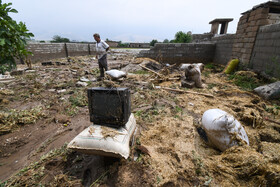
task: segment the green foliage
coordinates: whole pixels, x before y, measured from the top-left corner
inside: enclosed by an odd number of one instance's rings
[[[185,33],[181,31],[177,32],[175,35],[175,39],[171,41],[174,43],[190,43],[192,40],[191,34],[189,33]]]
[[[170,40],[166,39],[162,42],[165,43],[169,43],[169,41]]]
[[[69,98],[69,102],[74,106],[83,107],[87,105],[87,99],[85,93],[82,92],[82,91],[78,91],[76,92],[72,95]]]
[[[129,47],[129,44],[127,43],[122,43],[121,40],[118,44],[118,47]]]
[[[34,36],[33,34],[28,32],[28,30],[26,26],[22,21],[18,23],[9,16],[9,13],[17,13],[18,11],[14,9],[11,8],[12,3],[4,3],[0,0],[0,73],[3,73],[2,74],[6,71],[10,71],[17,66],[14,58],[26,58],[29,54],[33,54],[25,49],[27,44],[25,40],[29,39]]]
[[[149,74],[149,72],[144,70],[138,70],[132,73],[137,74],[143,75],[144,74]]]
[[[238,86],[242,88],[241,89],[248,91],[252,91],[255,88],[259,86],[260,86],[260,84],[256,79],[249,76],[240,75],[236,74],[233,74],[228,77],[229,80],[233,80],[233,83]]]
[[[154,39],[150,42],[150,46],[154,46],[156,42],[157,44],[158,42],[158,41]]]
[[[53,40],[50,42],[55,43],[66,42],[70,42],[70,39],[61,37],[62,36],[56,35],[54,37],[53,35]]]
[[[266,106],[265,110],[270,113],[275,114],[273,115],[278,115],[279,114],[280,106],[276,104],[275,103],[272,107],[268,107]]]

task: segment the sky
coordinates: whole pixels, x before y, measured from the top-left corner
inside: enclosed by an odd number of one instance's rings
[[[210,32],[211,26],[209,22],[217,18],[233,18],[234,20],[229,23],[228,33],[235,33],[238,21],[242,13],[253,8],[254,6],[268,1],[262,0],[236,0],[232,1],[220,0],[133,0],[2,0],[2,3],[12,2],[12,8],[18,9],[18,13],[11,13],[10,16],[17,21],[23,21],[27,26],[27,28],[35,35],[34,40],[50,40],[56,35],[79,41],[93,41],[92,35],[98,32],[103,40],[107,39],[115,41],[130,42],[149,42],[154,39],[161,41],[165,39],[172,40],[177,31],[181,31],[186,32],[190,31],[194,34],[201,34]]]

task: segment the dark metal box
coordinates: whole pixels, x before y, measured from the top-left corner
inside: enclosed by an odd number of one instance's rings
[[[94,123],[94,124],[110,126],[118,128],[125,125],[128,120],[131,113],[130,90],[127,88],[108,88],[98,87],[88,88],[88,104],[90,116],[90,121]]]

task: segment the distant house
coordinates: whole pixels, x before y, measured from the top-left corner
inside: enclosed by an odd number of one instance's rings
[[[106,41],[107,44],[111,47],[118,47],[119,42],[113,41]]]
[[[148,43],[129,43],[129,47],[132,48],[150,48],[150,44]]]

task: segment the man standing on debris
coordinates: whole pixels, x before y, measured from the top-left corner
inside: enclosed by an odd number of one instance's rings
[[[93,36],[96,42],[96,50],[97,54],[96,57],[98,60],[99,67],[100,71],[100,78],[98,79],[102,79],[104,76],[104,68],[106,72],[108,70],[107,59],[107,52],[109,49],[109,45],[104,41],[100,39],[100,35],[96,33]]]

